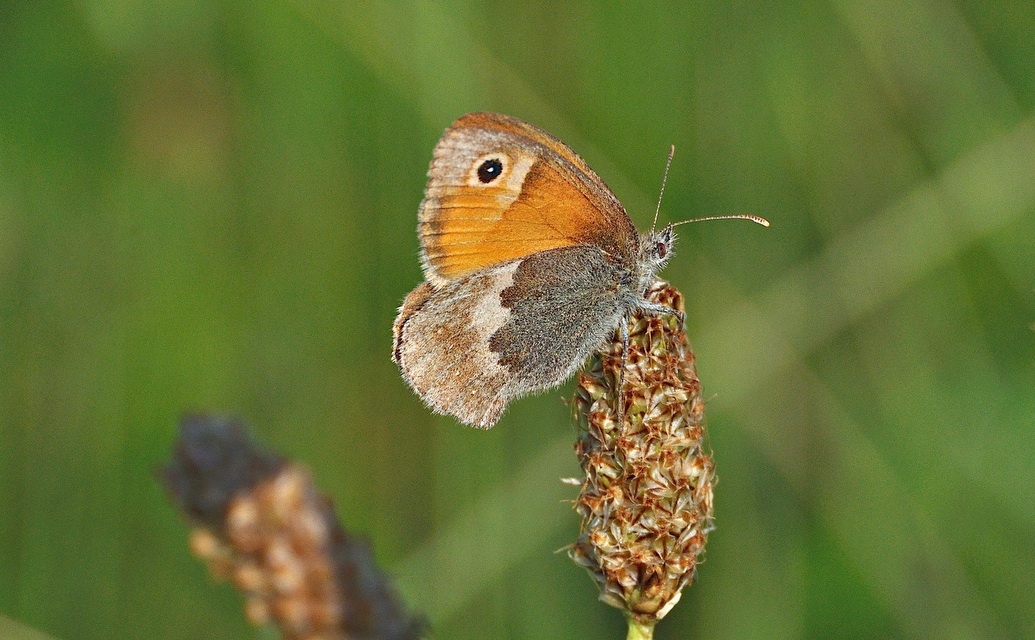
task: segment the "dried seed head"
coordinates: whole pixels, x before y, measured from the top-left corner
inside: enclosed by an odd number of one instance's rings
[[[692,351],[677,317],[635,314],[629,323],[629,347],[626,353],[622,404],[616,389],[623,358],[623,344],[619,338],[602,350],[588,371],[579,375],[574,404],[582,430],[575,448],[586,478],[574,508],[582,516],[581,535],[569,552],[575,562],[589,570],[601,590],[600,599],[627,612],[638,623],[650,624],[662,618],[678,602],[682,588],[691,582],[712,525],[714,471],[712,459],[704,441],[703,404]],[[649,300],[683,312],[682,295],[667,283],[656,281],[646,294]]]
[[[245,614],[255,625],[273,621],[288,640],[416,640],[424,633],[424,622],[408,613],[374,561],[368,545],[344,532],[327,499],[318,493],[307,470],[253,444],[237,422],[215,418],[194,417],[184,420],[174,457],[161,474],[167,489],[195,526],[190,543],[192,552],[208,563],[214,575],[229,579],[246,596]]]

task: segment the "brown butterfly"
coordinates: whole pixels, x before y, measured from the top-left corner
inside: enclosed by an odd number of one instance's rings
[[[418,224],[425,281],[407,296],[394,323],[393,357],[404,378],[429,407],[475,427],[493,427],[512,399],[558,385],[572,375],[617,329],[626,330],[626,320],[635,310],[655,314],[675,313],[669,308],[646,301],[644,291],[671,255],[676,223],[640,235],[615,195],[581,158],[557,138],[516,118],[494,113],[472,113],[459,118],[443,135],[435,149]],[[724,218],[746,218],[767,225],[761,218],[743,215]]]

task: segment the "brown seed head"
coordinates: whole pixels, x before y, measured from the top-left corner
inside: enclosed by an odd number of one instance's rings
[[[703,407],[693,354],[677,317],[636,314],[629,323],[629,351],[625,354],[624,401],[620,404],[617,385],[624,347],[618,338],[595,359],[589,370],[579,376],[574,402],[582,432],[575,448],[586,478],[574,508],[582,516],[581,535],[569,553],[576,562],[587,569],[598,584],[602,600],[625,611],[639,622],[648,623],[661,619],[678,602],[682,589],[691,582],[713,521],[714,464],[704,441]],[[651,286],[647,299],[683,312],[682,294],[660,280]]]
[[[216,418],[192,417],[184,421],[174,457],[161,474],[170,494],[195,527],[191,535],[191,550],[208,564],[216,576],[229,579],[246,596],[245,614],[253,624],[276,623],[284,638],[292,640],[416,640],[425,634],[424,622],[407,611],[382,571],[375,564],[368,544],[343,530],[328,500],[319,494],[307,469],[256,446],[239,423]]]

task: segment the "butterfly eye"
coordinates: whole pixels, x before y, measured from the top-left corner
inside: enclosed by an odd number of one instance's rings
[[[483,162],[478,168],[477,173],[479,181],[485,184],[491,183],[501,175],[503,168],[502,162],[494,157]]]
[[[663,259],[667,256],[668,250],[668,244],[663,242],[657,242],[655,247],[655,251],[659,259]]]

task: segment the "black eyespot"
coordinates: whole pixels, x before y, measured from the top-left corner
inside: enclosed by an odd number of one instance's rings
[[[480,165],[477,171],[478,178],[482,183],[487,184],[497,179],[502,173],[503,166],[500,160],[494,158],[485,161]]]

